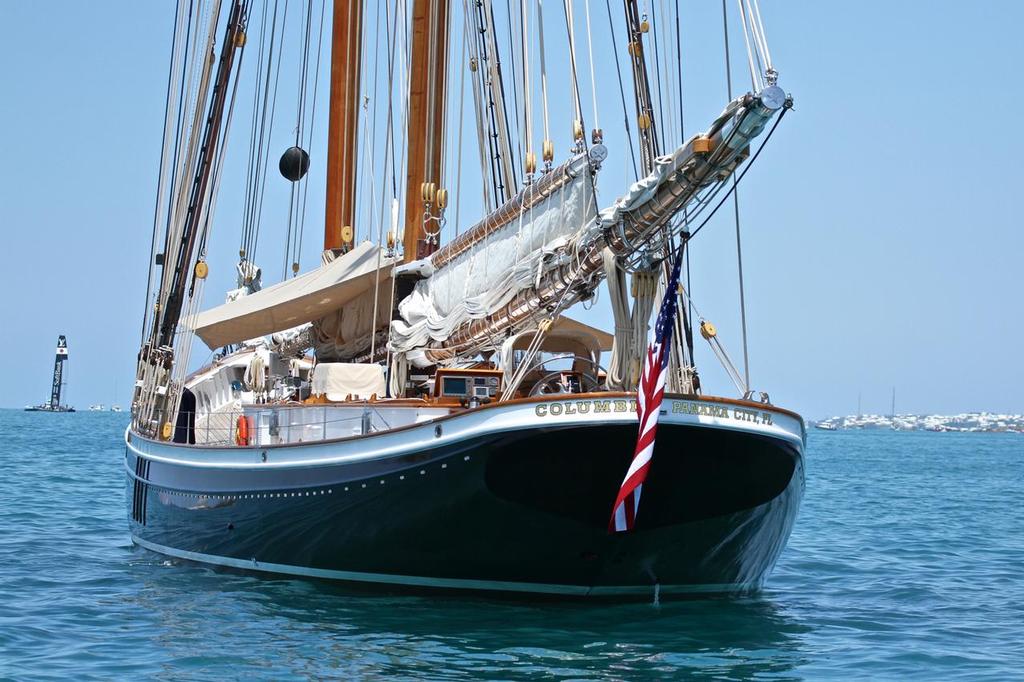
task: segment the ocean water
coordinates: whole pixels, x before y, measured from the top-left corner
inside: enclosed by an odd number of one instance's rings
[[[324,583],[250,576],[169,560],[130,545],[125,518],[122,432],[127,414],[36,414],[0,409],[0,678],[296,679],[309,678],[416,680],[479,679],[543,680],[734,679],[1013,679],[1024,675],[1024,435],[814,431],[809,435],[806,496],[793,536],[765,590],[757,596],[632,605],[528,603],[461,597],[420,597],[357,593]]]

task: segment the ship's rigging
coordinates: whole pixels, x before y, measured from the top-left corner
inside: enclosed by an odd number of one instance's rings
[[[247,39],[257,40],[239,254],[239,297],[256,293],[269,159],[280,136],[274,134],[282,62],[294,62],[298,78],[294,129],[287,131],[295,164],[285,224],[282,276],[296,276],[301,268],[309,179],[304,169],[326,169],[325,261],[347,253],[364,237],[379,248],[377,274],[365,295],[299,334],[329,359],[387,363],[395,373],[410,363],[424,368],[464,362],[497,352],[509,335],[535,328],[538,339],[568,307],[591,298],[604,280],[610,286],[618,334],[607,384],[628,389],[636,383],[636,364],[667,255],[683,250],[730,195],[736,201],[737,168],[747,162],[752,142],[791,105],[778,87],[757,0],[737,0],[753,91],[732,101],[707,130],[684,139],[680,3],[623,1],[618,20],[607,0],[608,35],[596,36],[589,2],[580,14],[572,2],[464,0],[460,8],[444,0],[379,0],[372,26],[363,20],[372,3],[335,0],[331,19],[330,122],[325,148],[317,148],[316,117],[326,4],[242,0],[178,2],[170,71],[150,279],[136,392],[137,423],[150,431],[174,421],[206,274],[212,222]],[[673,388],[694,393],[693,307],[685,307],[676,324]],[[614,157],[636,181],[618,200],[602,202],[598,175]],[[480,172],[463,187],[463,139],[464,105],[472,105]],[[624,125],[612,135],[600,127],[599,111],[619,99]],[[446,226],[450,201],[459,217],[477,212],[476,226],[456,233]],[[743,302],[744,392],[750,390]],[[615,79],[603,73],[604,51],[614,56]],[[592,115],[588,132],[583,96],[589,93]],[[300,18],[288,24],[289,4]],[[407,265],[396,271],[391,254]],[[500,274],[493,265],[510,263]]]
[[[805,429],[800,416],[754,398],[712,322],[701,316],[679,276],[697,235],[732,196],[792,103],[776,82],[756,0],[738,0],[753,88],[746,94],[704,104],[706,126],[683,129],[680,27],[688,17],[668,0],[593,1],[548,0],[345,0],[295,0],[179,0],[176,10],[147,308],[125,455],[132,542],[166,555],[249,570],[422,587],[628,597],[758,589],[783,549],[802,497]],[[741,394],[733,398],[708,396],[700,386],[691,342],[696,326]],[[614,335],[568,317],[572,305],[592,306],[604,287],[614,320]],[[310,244],[303,269],[303,218],[320,219],[319,204],[305,198],[325,181],[324,241]],[[226,153],[236,103],[251,147],[244,156]],[[227,290],[225,303],[199,311],[205,282]],[[214,354],[188,377],[195,335]],[[241,230],[237,260],[211,228]],[[608,535],[609,509],[622,509],[631,533]],[[219,187],[245,187],[241,200],[228,199],[213,220]],[[709,51],[707,42],[687,51],[687,69],[719,70],[694,61]],[[645,353],[652,310],[661,299],[655,341]],[[331,50],[321,63],[319,45],[329,33]],[[247,41],[258,59],[242,61]],[[275,158],[283,180],[268,172]],[[694,18],[694,31],[714,24]]]

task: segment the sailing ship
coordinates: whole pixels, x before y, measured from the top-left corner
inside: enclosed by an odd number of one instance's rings
[[[280,158],[279,171],[292,185],[283,279],[267,288],[255,260],[269,136],[288,3],[211,0],[179,4],[174,27],[149,283],[125,455],[129,525],[134,544],[171,557],[248,570],[396,587],[627,598],[752,590],[760,587],[785,546],[803,494],[805,425],[800,415],[775,405],[734,368],[713,324],[699,316],[685,286],[665,291],[671,265],[734,190],[793,101],[776,83],[757,0],[739,2],[752,84],[702,130],[684,137],[669,65],[679,66],[678,11],[647,14],[632,0],[612,16],[604,45],[591,32],[591,3],[478,0],[457,5],[441,0],[335,0],[331,8],[300,3],[300,80],[294,143]],[[245,54],[257,55],[237,286],[223,304],[201,311],[213,217]],[[680,297],[653,461],[631,532],[609,533],[608,516],[638,440],[637,387],[653,306],[663,295]],[[572,107],[567,157],[557,164],[548,108],[552,22],[559,22]],[[327,156],[322,262],[301,275],[299,260],[308,168]],[[319,67],[316,26],[331,35],[327,154],[310,153]],[[706,395],[694,359],[695,326],[738,385],[735,398]],[[565,315],[571,306],[592,300],[603,288],[612,300],[613,335]],[[600,208],[596,182],[607,162],[638,164],[616,201]],[[601,108],[615,111],[620,95],[630,147],[613,154],[597,121]],[[476,130],[480,193],[459,192],[464,132]],[[612,98],[598,96],[594,57],[613,48],[622,89]],[[593,120],[585,126],[583,49],[588,52]],[[211,363],[192,370],[189,353],[200,341],[215,353]],[[471,103],[475,125],[453,124],[465,101]],[[479,215],[472,228],[458,230],[462,210]]]
[[[69,358],[66,337],[60,334],[57,343],[52,380],[50,401],[33,406],[26,406],[24,411],[35,412],[75,412],[74,408],[61,402],[63,389],[66,383],[64,366]]]

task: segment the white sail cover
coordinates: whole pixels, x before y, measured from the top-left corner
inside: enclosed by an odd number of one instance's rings
[[[314,395],[322,395],[332,401],[341,401],[351,397],[361,399],[368,399],[374,396],[384,397],[386,393],[386,387],[384,367],[378,364],[361,363],[318,363],[313,370],[311,385],[311,390]]]
[[[483,318],[508,303],[516,293],[533,284],[542,272],[553,265],[550,257],[572,236],[594,223],[596,211],[588,160],[583,154],[566,171],[573,177],[549,196],[450,261],[435,271],[431,277],[418,282],[413,292],[399,304],[402,319],[392,322],[391,344],[395,351],[404,351],[426,346],[432,341],[445,341],[455,329],[468,320]]]
[[[323,318],[374,287],[378,265],[382,270],[379,277],[382,281],[389,278],[394,259],[385,257],[378,247],[367,241],[360,244],[351,251],[309,273],[277,284],[199,314],[192,325],[196,333],[211,349],[295,327],[301,324]]]

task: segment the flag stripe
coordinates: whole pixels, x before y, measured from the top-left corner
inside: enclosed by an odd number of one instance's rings
[[[633,456],[616,498],[609,523],[609,533],[633,530],[638,515],[642,487],[648,474],[653,456],[660,407],[664,397],[677,301],[677,292],[681,261],[681,251],[676,256],[654,330],[654,337],[648,348],[643,364],[637,395],[638,435]]]

